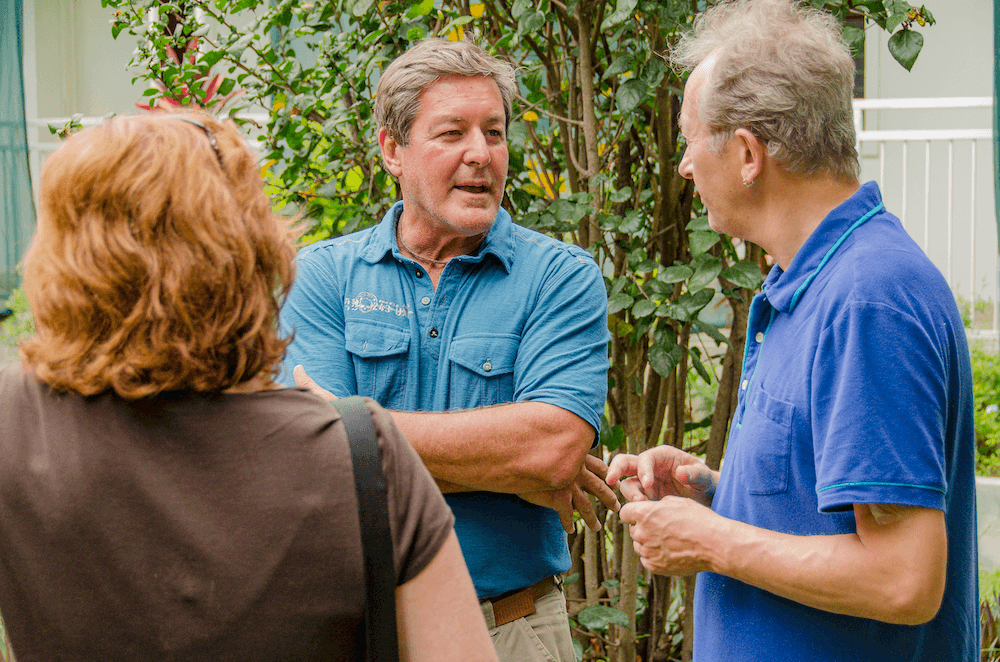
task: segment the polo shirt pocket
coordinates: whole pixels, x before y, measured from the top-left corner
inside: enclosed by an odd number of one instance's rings
[[[451,408],[471,408],[512,402],[514,387],[514,366],[520,342],[519,336],[507,334],[478,334],[457,337],[452,340],[449,350]]]
[[[754,393],[748,395],[753,416],[745,416],[740,431],[740,437],[746,440],[741,465],[744,485],[751,495],[776,495],[788,491],[789,482],[792,430],[794,406],[769,394],[762,388],[757,388]]]
[[[345,324],[345,342],[347,351],[351,354],[359,394],[371,397],[385,408],[400,409],[404,407],[406,391],[407,358],[410,341],[409,329],[368,321],[349,321]]]

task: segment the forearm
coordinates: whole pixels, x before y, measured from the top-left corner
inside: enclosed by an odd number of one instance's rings
[[[482,490],[515,493],[561,488],[569,484],[577,475],[593,439],[594,429],[574,414],[555,406],[542,403],[523,402],[463,411],[430,413],[393,411],[393,418],[420,456],[444,492]]]
[[[932,618],[939,608],[943,592],[946,561],[946,544],[942,513],[926,510],[918,514],[924,521],[915,523],[912,517],[904,521],[883,525],[859,521],[860,534],[801,536],[783,534],[724,519],[716,532],[717,542],[711,545],[709,568],[715,572],[726,575],[789,599],[821,610],[901,624],[919,624]],[[872,517],[866,508],[859,518]],[[879,532],[871,527],[886,527]],[[941,515],[940,526],[935,522]],[[875,536],[865,534],[877,531]]]

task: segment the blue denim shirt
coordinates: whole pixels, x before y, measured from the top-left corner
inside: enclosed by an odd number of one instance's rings
[[[544,402],[568,410],[599,430],[607,389],[608,353],[607,301],[602,272],[587,251],[516,225],[502,207],[478,252],[450,259],[435,289],[423,267],[400,253],[394,229],[403,205],[397,202],[378,226],[306,247],[299,254],[295,284],[281,312],[282,332],[296,334],[286,356],[284,382],[291,383],[291,368],[300,363],[316,382],[340,397],[356,394],[370,396],[386,408],[405,411],[445,411],[524,401]],[[513,495],[475,491],[445,496],[456,517],[456,531],[480,599],[535,583],[546,575],[564,572],[570,564],[566,540],[555,511],[530,504]]]

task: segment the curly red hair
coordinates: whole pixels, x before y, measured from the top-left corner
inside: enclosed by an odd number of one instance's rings
[[[116,118],[73,136],[47,159],[41,181],[38,231],[24,262],[24,286],[36,321],[37,335],[21,344],[23,364],[55,389],[90,395],[112,390],[123,398],[136,399],[168,391],[219,392],[262,376],[265,384],[272,382],[289,341],[278,337],[276,315],[293,279],[294,237],[291,223],[277,217],[264,193],[257,160],[235,125],[198,112]]]

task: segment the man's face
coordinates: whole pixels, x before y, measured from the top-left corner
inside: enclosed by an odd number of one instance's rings
[[[709,129],[700,121],[698,109],[700,98],[715,56],[710,56],[691,73],[685,86],[680,119],[680,128],[687,145],[678,170],[683,177],[694,180],[695,186],[708,213],[709,224],[714,230],[745,238],[744,231],[741,227],[742,216],[740,201],[743,187],[740,177],[737,147],[731,139],[718,155],[709,148]]]
[[[503,197],[508,166],[504,105],[498,86],[490,77],[452,75],[441,78],[422,92],[420,110],[412,125],[409,145],[401,146],[389,136],[380,136],[385,165],[399,181],[404,201],[404,220],[417,222],[433,232],[448,238],[472,237],[487,232],[492,225]]]

